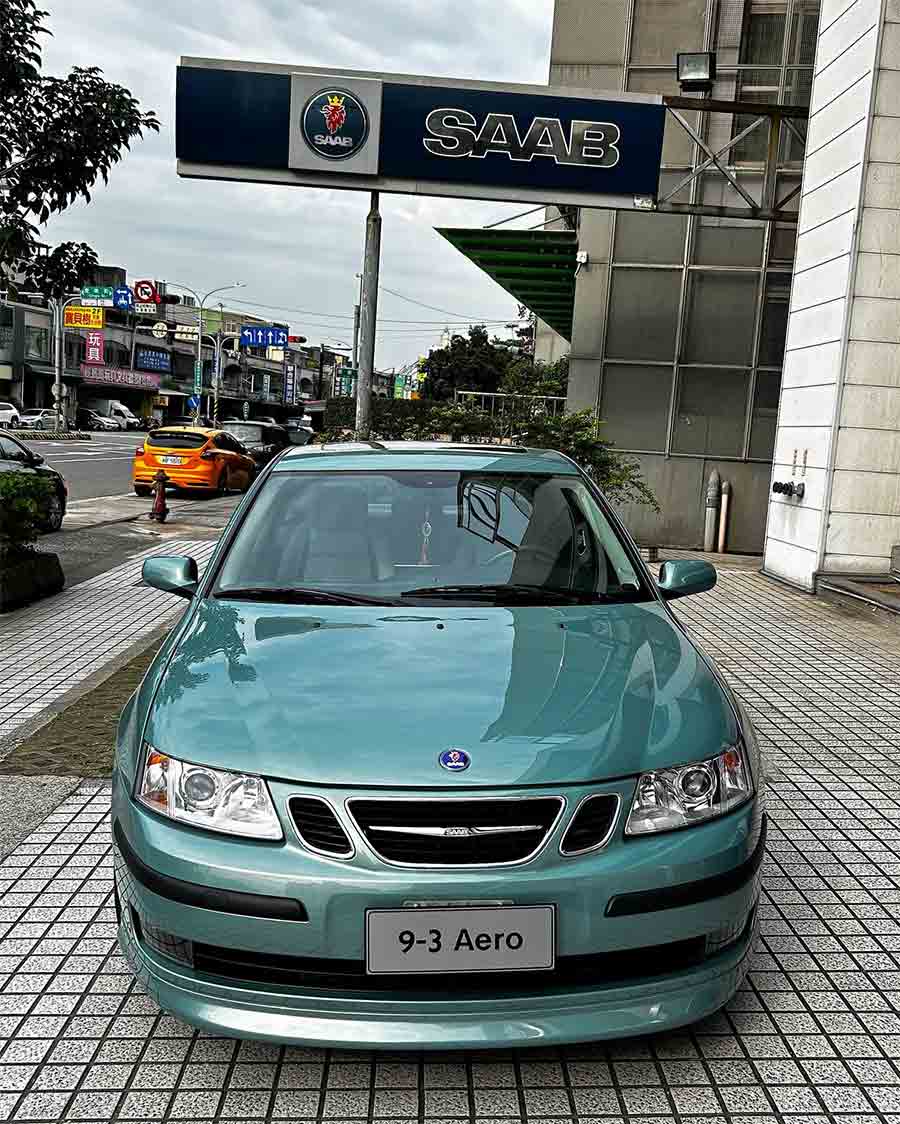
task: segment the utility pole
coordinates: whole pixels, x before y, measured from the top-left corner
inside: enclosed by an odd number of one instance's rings
[[[371,205],[366,224],[366,238],[361,301],[359,362],[357,388],[356,435],[359,440],[365,440],[369,437],[371,410],[371,392],[373,379],[375,355],[381,236],[381,218],[379,210],[379,192],[372,191],[371,196]]]
[[[55,426],[57,430],[64,429],[63,421],[66,417],[64,410],[63,395],[63,377],[65,362],[65,331],[64,324],[66,308],[71,304],[81,299],[79,294],[66,298],[48,298],[48,306],[52,315],[52,324],[54,340],[54,387],[53,391],[55,402]]]
[[[360,308],[362,296],[362,274],[357,274],[356,277],[360,283],[358,300],[354,308],[352,363],[353,368],[358,374],[359,351],[360,313]]]

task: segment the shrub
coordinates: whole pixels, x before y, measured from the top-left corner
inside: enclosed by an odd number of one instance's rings
[[[0,473],[0,557],[21,554],[30,550],[44,526],[47,508],[52,496],[52,483],[39,476],[21,472]]]
[[[643,479],[638,464],[599,436],[602,423],[589,410],[568,414],[549,414],[538,399],[512,396],[503,400],[502,413],[491,415],[475,407],[425,400],[373,399],[370,434],[374,440],[425,440],[446,439],[477,442],[508,441],[533,447],[554,449],[570,457],[586,471],[609,499],[617,503],[634,503],[660,510],[655,497]],[[348,398],[330,399],[325,410],[325,429],[316,439],[325,442],[352,441],[355,421],[355,400]]]

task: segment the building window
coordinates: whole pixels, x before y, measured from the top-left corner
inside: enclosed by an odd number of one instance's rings
[[[645,451],[664,451],[666,446],[669,406],[673,373],[672,366],[644,366],[617,364],[607,364],[604,370],[600,416],[604,422],[602,436],[622,448]]]
[[[783,361],[786,338],[790,295],[791,275],[787,273],[770,273],[766,279],[759,352],[759,365],[770,367],[780,367]]]
[[[743,450],[749,380],[749,371],[682,367],[680,373],[675,412],[673,452],[718,457],[742,457]]]
[[[687,223],[686,217],[672,214],[649,214],[645,212],[622,211],[617,214],[614,257],[617,262],[628,263],[678,265],[683,264]]]
[[[751,459],[768,460],[773,458],[781,384],[781,373],[776,371],[759,371],[754,397],[749,455]]]
[[[49,344],[49,331],[47,327],[25,326],[25,357],[48,361],[50,357]]]
[[[716,272],[707,273],[694,271],[689,276],[686,329],[683,362],[750,367],[752,360],[758,273]]]
[[[634,0],[631,51],[631,63],[673,65],[677,51],[694,51],[702,48],[707,0]]]
[[[782,66],[787,10],[787,0],[753,0],[745,9],[745,26],[741,47],[740,60],[741,64]]]
[[[653,270],[616,268],[613,272],[606,351],[610,358],[642,360],[674,360],[681,282],[681,270]]]

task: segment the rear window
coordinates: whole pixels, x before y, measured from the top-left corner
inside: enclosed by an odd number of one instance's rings
[[[160,430],[149,434],[146,443],[149,447],[160,447],[173,449],[197,449],[206,445],[208,440],[207,435],[172,431]]]
[[[252,444],[257,443],[262,443],[263,439],[263,428],[260,424],[244,423],[238,422],[236,423],[227,423],[222,426],[223,430],[237,438],[239,441]]]

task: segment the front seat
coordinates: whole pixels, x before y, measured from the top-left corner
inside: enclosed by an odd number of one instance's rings
[[[367,491],[358,485],[347,483],[320,484],[315,491],[305,535],[305,554],[301,571],[306,581],[330,581],[371,582],[389,577],[380,543],[375,542],[376,532],[369,517]]]

